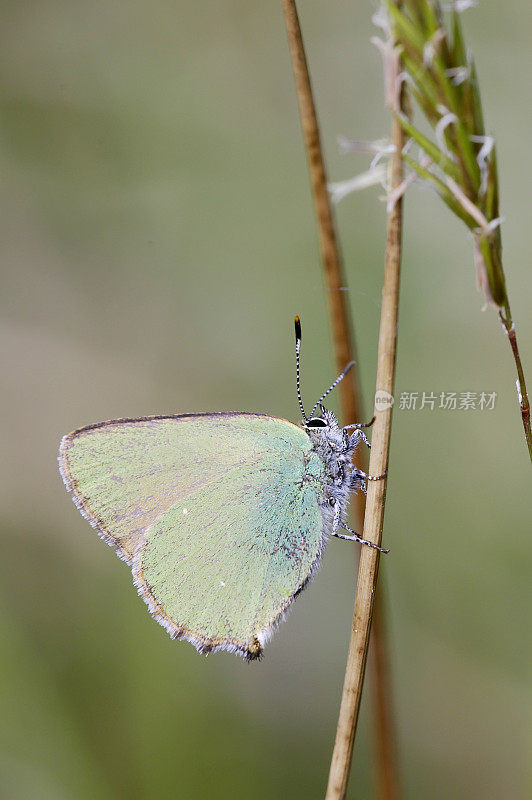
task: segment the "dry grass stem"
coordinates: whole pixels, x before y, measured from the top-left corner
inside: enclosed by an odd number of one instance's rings
[[[356,358],[345,292],[341,291],[345,282],[328,189],[316,112],[296,6],[294,0],[283,0],[283,7],[294,72],[304,138],[307,153],[318,226],[318,232],[333,334],[335,358],[338,372],[342,370],[346,363]],[[374,685],[374,711],[377,742],[379,787],[381,800],[395,800],[398,796],[397,766],[394,758],[395,741],[389,661],[384,633],[384,615],[381,608],[372,634],[375,656]],[[363,420],[360,383],[356,364],[349,377],[340,384],[340,400],[343,419],[347,422]],[[357,530],[362,529],[365,507],[365,496],[360,492],[356,495],[354,516]],[[366,465],[359,449],[356,457],[357,465],[364,469]]]
[[[396,729],[394,715],[394,706],[387,625],[387,617],[384,612],[387,607],[386,582],[381,574],[378,584],[375,598],[371,628],[369,654],[372,701],[374,711],[373,722],[375,726],[376,752],[375,772],[377,783],[377,797],[381,800],[399,800],[401,795],[400,788]]]
[[[328,190],[317,117],[295,0],[283,0],[283,7],[290,50],[293,66],[303,134],[307,153],[312,190],[316,214],[320,250],[324,272],[333,335],[334,349],[337,371],[341,371],[349,361],[355,360],[355,355],[348,309],[345,299],[345,282]],[[343,415],[350,422],[360,420],[361,401],[358,381],[346,379],[339,386]]]
[[[353,623],[336,737],[330,771],[326,800],[344,800],[346,793],[364,677],[379,564],[379,551],[366,547],[361,549]],[[376,388],[393,395],[395,370],[402,222],[402,200],[400,197],[388,213],[386,252],[378,351]],[[377,412],[373,433],[369,471],[373,476],[387,472],[392,412],[391,407]],[[368,483],[364,532],[363,537],[379,545],[381,541],[386,491],[386,479]],[[396,149],[391,161],[390,190],[398,187],[403,179],[403,163],[401,155],[403,144],[403,132],[399,120],[395,117],[392,123],[392,141]]]

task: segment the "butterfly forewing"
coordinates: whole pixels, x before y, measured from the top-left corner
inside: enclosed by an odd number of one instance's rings
[[[252,459],[256,445],[254,431],[258,421],[270,419],[256,415],[212,414],[116,420],[82,428],[65,437],[61,443],[59,460],[61,472],[68,490],[72,492],[75,503],[108,542],[116,547],[120,556],[130,563],[136,548],[146,530],[160,514],[193,489],[213,479],[222,471]]]

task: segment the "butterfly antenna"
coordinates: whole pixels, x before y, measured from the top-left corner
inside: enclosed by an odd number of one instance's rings
[[[305,413],[301,397],[300,378],[300,352],[302,336],[300,319],[299,316],[295,316],[295,320],[296,354],[296,380],[297,394],[299,405],[302,415],[304,421],[307,422],[307,417]]]
[[[356,363],[352,361],[347,364],[347,365],[343,371],[335,380],[331,385],[315,404],[312,409],[310,413],[310,417],[312,417],[315,410],[321,403],[329,394],[345,377],[354,365]]]

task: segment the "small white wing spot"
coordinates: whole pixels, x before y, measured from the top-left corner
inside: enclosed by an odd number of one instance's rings
[[[183,515],[187,515],[188,514],[188,510],[189,509],[185,508],[184,507],[182,511]]]
[[[223,581],[220,581],[220,586],[225,587],[226,585],[227,584]]]

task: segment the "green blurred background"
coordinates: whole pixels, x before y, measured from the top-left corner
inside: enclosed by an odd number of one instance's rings
[[[60,481],[55,460],[60,435],[84,424],[113,417],[215,409],[253,410],[299,420],[294,384],[293,314],[303,317],[303,394],[312,403],[335,374],[306,168],[280,4],[240,0],[230,2],[15,0],[0,4],[0,193],[2,392],[0,735],[0,797],[4,800],[168,800],[175,798],[320,798],[325,788],[342,684],[354,591],[354,553],[346,542],[331,541],[321,572],[276,634],[262,662],[249,665],[226,653],[201,658],[189,644],[172,642],[136,595],[129,572],[76,512]],[[408,193],[396,392],[498,392],[495,411],[395,411],[384,539],[393,551],[384,561],[404,796],[411,798],[525,798],[530,609],[526,565],[531,514],[529,468],[515,396],[514,367],[496,316],[475,290],[471,240],[432,193],[415,188]],[[529,278],[530,228],[532,9],[513,0],[465,13],[464,26],[477,59],[488,126],[497,135],[502,197],[504,253],[511,301],[530,382],[532,327]],[[331,180],[345,179],[368,167],[366,156],[338,156],[336,136],[377,139],[390,129],[382,98],[380,57],[371,43],[371,3],[306,3],[301,9]],[[382,273],[385,210],[377,189],[345,199],[338,212],[368,416],[372,404]],[[374,797],[374,748],[369,702],[365,698],[348,797]]]

